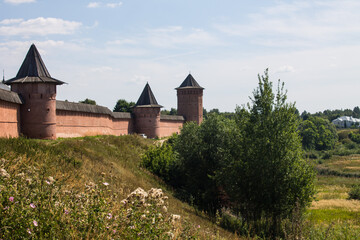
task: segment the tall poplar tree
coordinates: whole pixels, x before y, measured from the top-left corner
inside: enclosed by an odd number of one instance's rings
[[[236,118],[241,137],[238,139],[239,155],[229,162],[225,162],[222,172],[219,176],[236,209],[246,221],[252,224],[258,223],[265,219],[269,226],[269,231],[276,235],[280,229],[281,220],[291,215],[294,209],[298,206],[302,209],[311,202],[314,191],[314,172],[312,168],[302,157],[301,140],[298,133],[299,119],[296,113],[295,105],[286,102],[287,96],[284,90],[284,84],[278,83],[277,93],[274,93],[268,75],[267,69],[263,76],[258,76],[259,86],[253,93],[253,97],[247,107],[237,108]]]

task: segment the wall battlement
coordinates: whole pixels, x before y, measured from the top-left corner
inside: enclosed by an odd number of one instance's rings
[[[11,91],[0,89],[0,137],[16,137],[23,135],[31,138],[48,139],[55,139],[59,137],[76,137],[98,135],[120,135],[137,133],[146,135],[151,138],[169,136],[180,131],[180,129],[186,121],[196,121],[199,125],[202,121],[202,101],[203,89],[190,74],[177,89],[178,95],[178,112],[179,116],[161,115],[160,110],[162,106],[158,104],[148,82],[131,113],[119,112],[113,112],[107,108],[102,106],[56,100],[57,85],[65,83],[51,77],[34,44],[30,48],[16,77],[2,82],[11,86]]]

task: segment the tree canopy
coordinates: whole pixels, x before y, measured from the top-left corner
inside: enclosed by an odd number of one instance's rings
[[[309,203],[314,192],[313,182],[314,178],[314,172],[312,168],[302,157],[301,140],[298,133],[299,120],[294,104],[286,103],[287,95],[284,89],[284,84],[279,81],[276,94],[272,91],[272,84],[269,80],[267,69],[263,76],[259,76],[259,86],[253,93],[253,97],[247,107],[238,107],[236,119],[240,137],[237,144],[242,148],[238,152],[238,156],[230,162],[223,164],[222,174],[219,175],[232,201],[241,214],[246,218],[255,221],[265,218],[271,226],[273,232],[279,231],[281,220],[289,216],[297,205],[302,209]]]
[[[91,99],[86,98],[85,100],[81,101],[78,102],[81,103],[94,105],[96,105],[96,101]]]
[[[136,106],[134,102],[129,102],[123,99],[119,99],[116,104],[113,110],[115,112],[132,112],[132,107]]]
[[[292,214],[295,208],[302,210],[311,202],[314,191],[314,170],[307,161],[302,158],[302,153],[301,139],[299,135],[299,125],[300,119],[294,105],[286,102],[287,96],[284,85],[280,83],[275,94],[266,69],[264,76],[259,77],[259,86],[254,92],[250,103],[245,107],[238,107],[234,117],[230,119],[214,111],[210,113],[200,126],[194,123],[188,123],[184,125],[179,135],[172,138],[171,142],[173,153],[164,147],[163,151],[159,151],[159,156],[171,155],[171,162],[155,156],[152,151],[144,160],[150,170],[156,167],[156,171],[167,177],[166,181],[173,185],[181,196],[205,211],[213,214],[222,207],[230,207],[233,212],[249,225],[265,224],[269,234],[276,235],[281,229],[281,222]],[[164,170],[170,172],[164,175]]]
[[[333,148],[338,139],[338,135],[335,126],[327,119],[319,117],[314,116],[310,116],[301,123],[299,128],[300,130],[300,134],[302,138],[302,144],[305,150],[329,150]]]

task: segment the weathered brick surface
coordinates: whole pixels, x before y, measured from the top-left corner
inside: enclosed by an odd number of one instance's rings
[[[57,137],[78,137],[83,136],[106,135],[122,135],[132,133],[132,124],[131,119],[115,119],[108,115],[104,114],[88,113],[71,111],[67,111],[57,110]]]
[[[20,105],[18,104],[0,100],[0,137],[18,137],[20,133]]]
[[[177,91],[178,103],[178,115],[184,116],[186,122],[187,121],[194,121],[198,123],[199,124],[201,124],[203,120],[203,90],[201,89],[193,89],[189,88],[191,89],[178,89]]]

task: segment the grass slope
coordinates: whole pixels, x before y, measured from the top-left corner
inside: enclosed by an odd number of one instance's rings
[[[0,139],[0,158],[7,160],[8,170],[15,172],[20,163],[38,168],[44,176],[52,176],[58,181],[63,181],[63,184],[74,190],[85,190],[85,183],[94,182],[96,183],[105,181],[109,183],[109,188],[122,199],[126,198],[131,192],[140,187],[147,191],[151,188],[162,188],[169,197],[169,212],[180,215],[194,226],[201,229],[200,238],[228,238],[232,239],[236,238],[234,235],[214,225],[205,215],[194,210],[194,208],[184,203],[173,197],[171,189],[166,189],[166,185],[162,183],[159,179],[147,171],[139,167],[141,154],[146,150],[148,146],[154,144],[154,140],[144,139],[137,136],[101,136],[66,139],[59,139],[52,141],[27,139],[23,138],[9,139]]]

